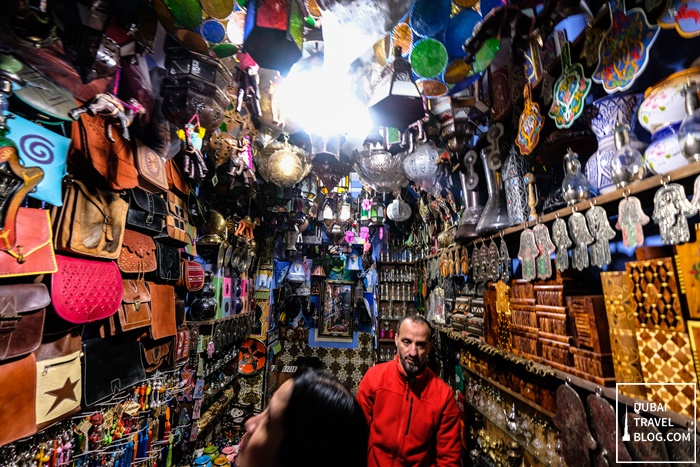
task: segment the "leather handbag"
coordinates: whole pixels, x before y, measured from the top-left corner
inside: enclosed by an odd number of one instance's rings
[[[36,350],[41,342],[45,317],[45,309],[51,301],[45,284],[17,284],[15,285],[0,286],[0,360],[10,359],[28,354]]]
[[[74,180],[66,187],[63,207],[57,223],[55,244],[57,250],[85,256],[109,259],[118,259],[123,240],[128,204],[115,193],[103,191],[95,188],[90,189],[80,181]]]
[[[185,288],[189,292],[196,292],[201,290],[204,284],[204,267],[199,263],[195,261],[181,259],[181,275],[180,279],[177,283],[176,286]]]
[[[125,230],[123,244],[117,262],[120,271],[127,273],[142,273],[155,271],[157,266],[156,255],[156,246],[154,240],[150,237],[144,234],[131,230]]]
[[[36,393],[36,360],[34,354],[31,353],[25,357],[0,364],[0,381],[4,382],[0,386],[0,446],[4,445],[36,433],[35,399]]]
[[[134,228],[150,234],[160,234],[163,229],[165,219],[168,214],[166,201],[158,195],[149,192],[139,187],[128,190],[129,207],[126,221],[128,225]]]
[[[139,342],[133,340],[107,339],[94,338],[82,341],[83,355],[82,375],[83,393],[83,406],[88,407],[109,398],[120,391],[138,383],[146,378],[144,367],[142,363],[140,346]]]
[[[108,139],[105,119],[98,115],[92,116],[87,113],[82,113],[77,121],[73,122],[72,133],[72,146],[69,155],[69,160],[73,166],[80,168],[91,167],[108,182],[110,189],[121,190],[137,187],[139,183],[137,171],[134,164],[134,159],[131,144],[122,135],[118,129],[112,128],[113,142]]]
[[[185,201],[169,191],[167,198],[167,210],[165,236],[161,236],[161,240],[181,247],[186,245],[195,241],[195,239],[191,239],[188,231],[189,217]]]
[[[66,168],[70,139],[58,134],[21,117],[15,115],[12,122],[12,137],[19,142],[18,149],[20,161],[26,167],[39,167],[43,172],[43,177],[34,190],[29,192],[28,196],[51,204],[55,206],[61,206],[63,202],[62,185],[63,178],[66,174]]]
[[[51,277],[51,293],[52,305],[56,313],[63,319],[71,323],[82,324],[109,317],[119,310],[122,300],[122,279],[117,265],[111,261],[100,261],[57,255],[58,271]]]
[[[139,174],[140,186],[154,193],[168,191],[168,182],[165,170],[165,160],[155,151],[136,139],[135,144],[136,164]]]
[[[35,353],[36,361],[36,424],[38,429],[43,429],[58,420],[79,410],[82,397],[81,352],[81,327],[76,327],[66,333],[45,336],[41,345]]]
[[[175,296],[174,287],[169,285],[165,285],[148,282],[150,288],[152,300],[151,337],[157,339],[174,336],[177,332],[177,328],[175,312]]]
[[[124,331],[128,331],[145,327],[151,325],[152,305],[152,295],[148,284],[143,279],[124,279],[122,282],[122,303],[119,309],[118,313],[120,328]]]
[[[159,239],[156,243],[156,248],[157,268],[153,275],[162,281],[169,282],[176,282],[180,280],[181,274],[181,269],[180,264],[181,258],[179,249],[172,245],[162,243]]]
[[[0,277],[7,277],[46,274],[51,274],[57,272],[57,264],[51,236],[51,222],[48,210],[21,207],[18,211],[16,221],[16,232],[18,240],[14,248],[10,249],[0,248]]]
[[[187,360],[189,356],[190,334],[189,328],[183,326],[178,328],[175,337],[171,354],[171,363],[174,365],[181,363]]]
[[[173,191],[181,195],[188,195],[190,188],[187,179],[182,173],[178,165],[173,159],[166,160],[166,177],[168,181],[168,187],[170,191]]]
[[[147,337],[143,337],[138,341],[140,342],[144,358],[144,368],[147,373],[151,373],[158,369],[162,364],[166,362],[171,351],[172,338],[156,339],[152,339]]]
[[[29,192],[35,188],[43,178],[43,171],[36,167],[25,167],[21,165],[16,147],[12,145],[0,147],[0,162],[5,168],[0,174],[0,236],[2,248],[6,250],[15,246],[16,234],[16,219],[19,207],[24,201]]]

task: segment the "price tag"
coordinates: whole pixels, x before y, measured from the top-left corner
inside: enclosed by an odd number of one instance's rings
[[[111,427],[113,424],[113,412],[110,408],[105,414],[104,417],[103,422],[106,427]]]
[[[78,425],[77,430],[87,436],[89,431],[92,426],[88,419],[86,419]]]

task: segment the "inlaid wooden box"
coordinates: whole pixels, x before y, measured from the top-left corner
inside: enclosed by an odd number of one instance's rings
[[[541,354],[543,362],[563,371],[570,371],[570,369],[573,365],[573,359],[570,350],[570,344],[556,340],[548,339],[541,334],[537,337],[541,346]]]
[[[608,321],[606,313],[604,296],[598,295],[593,295],[591,296],[573,296],[567,297],[567,305],[575,347],[591,351],[600,354],[611,354],[610,335]]]
[[[604,386],[615,384],[615,376],[612,353],[602,354],[582,349],[571,347],[570,350],[573,356],[575,374],[580,377]]]

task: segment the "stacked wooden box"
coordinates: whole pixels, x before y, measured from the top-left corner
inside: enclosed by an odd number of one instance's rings
[[[569,371],[573,364],[573,360],[570,348],[572,337],[568,324],[564,296],[564,285],[559,283],[533,285],[536,297],[536,303],[535,307],[538,324],[538,340],[541,347],[542,362],[563,371]]]
[[[519,279],[511,281],[510,298],[511,324],[511,341],[513,353],[538,361],[541,355],[541,347],[538,338],[538,328],[537,317],[535,307],[536,302],[534,288],[533,284],[526,280]]]

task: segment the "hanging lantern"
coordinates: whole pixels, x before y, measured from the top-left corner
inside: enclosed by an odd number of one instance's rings
[[[340,206],[338,218],[341,222],[345,222],[349,221],[352,217],[352,197],[348,192],[347,195],[343,197]]]
[[[299,231],[297,225],[294,223],[289,223],[287,228],[284,232],[284,236],[285,250],[288,251],[294,252],[298,251],[296,247],[299,237]]]
[[[412,212],[410,206],[399,197],[397,197],[390,204],[387,208],[387,217],[391,220],[397,222],[402,222],[410,218]]]
[[[308,167],[303,158],[296,149],[289,145],[286,140],[284,146],[280,149],[274,152],[270,157],[267,165],[268,181],[274,184],[286,187],[290,187],[296,185],[308,172]]]
[[[393,154],[383,148],[373,148],[368,145],[361,151],[355,152],[353,165],[361,181],[380,193],[388,193],[407,185],[408,179],[403,168],[403,162],[407,155],[405,152]]]
[[[370,214],[372,202],[372,199],[364,189],[358,198],[358,202],[360,215],[360,221],[370,221]]]
[[[440,153],[433,143],[430,141],[417,147],[404,161],[403,166],[407,176],[417,184],[423,191],[432,192],[435,188],[435,178],[438,166],[437,165]]]
[[[293,0],[249,0],[244,33],[244,50],[263,68],[279,70],[283,75],[287,75],[291,67],[302,57],[303,35],[303,17],[297,1]]]
[[[374,199],[371,206],[370,215],[370,226],[378,226],[383,225],[385,218],[385,206],[380,196],[378,194]]]
[[[320,213],[319,220],[323,222],[329,228],[335,220],[335,213],[332,204],[332,198],[326,198]]]
[[[326,274],[324,269],[322,265],[317,265],[314,269],[312,273],[312,277],[326,278]]]
[[[394,51],[394,62],[392,72],[386,76],[384,81],[378,85],[368,105],[370,113],[375,124],[381,126],[393,127],[403,130],[416,121],[422,119],[425,115],[425,110],[420,92],[413,78],[413,74],[410,63],[401,56],[402,52],[400,47],[396,47]]]

